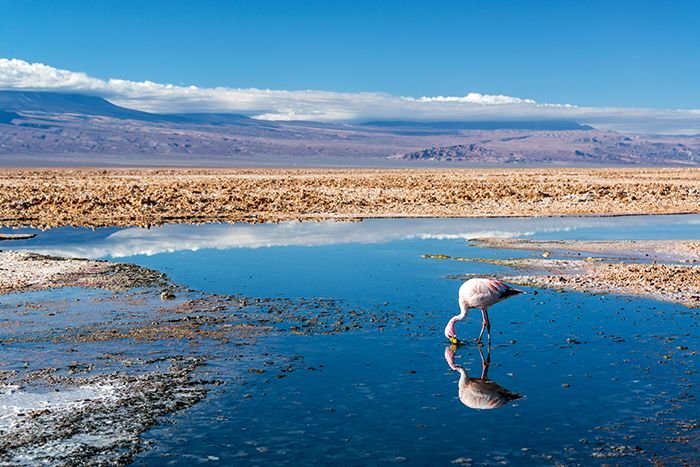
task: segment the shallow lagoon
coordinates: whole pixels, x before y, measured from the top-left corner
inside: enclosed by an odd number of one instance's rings
[[[236,225],[168,226],[150,229],[57,229],[41,233],[35,240],[12,243],[13,247],[64,255],[116,258],[166,272],[175,282],[205,292],[262,297],[322,297],[340,300],[342,310],[374,310],[397,319],[375,323],[368,321],[348,332],[326,335],[273,334],[258,337],[245,356],[255,360],[255,368],[241,369],[238,347],[223,343],[197,352],[209,355],[201,375],[226,383],[212,388],[208,396],[190,409],[175,413],[144,436],[150,446],[136,458],[136,464],[247,463],[306,463],[380,464],[399,461],[411,464],[532,464],[606,463],[634,465],[656,458],[673,463],[697,458],[700,445],[698,435],[697,372],[698,312],[682,306],[620,296],[598,296],[542,290],[506,301],[492,309],[493,344],[488,378],[523,397],[495,410],[471,410],[458,399],[459,374],[448,367],[442,330],[448,318],[457,312],[456,295],[459,282],[445,278],[454,274],[498,274],[506,270],[492,265],[420,258],[425,252],[467,257],[517,257],[532,253],[481,249],[469,246],[465,239],[489,235],[555,239],[699,239],[700,216],[664,216],[654,217],[517,219],[377,220],[351,224],[318,223],[241,226]],[[471,344],[456,349],[455,362],[475,378],[483,371],[479,349]],[[476,337],[481,324],[478,312],[457,327],[460,338]]]

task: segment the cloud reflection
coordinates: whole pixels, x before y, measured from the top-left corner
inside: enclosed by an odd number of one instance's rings
[[[470,239],[488,237],[508,238],[589,228],[602,229],[607,228],[628,229],[636,227],[649,227],[698,222],[699,216],[636,216],[608,218],[570,218],[497,218],[445,219],[373,219],[360,222],[285,222],[274,224],[233,224],[167,225],[148,229],[140,228],[125,228],[103,238],[77,239],[73,236],[54,238],[42,246],[42,239],[59,233],[45,232],[22,248],[41,253],[65,256],[92,258],[120,258],[137,255],[152,255],[186,250],[248,248],[382,243],[400,240],[419,239]]]

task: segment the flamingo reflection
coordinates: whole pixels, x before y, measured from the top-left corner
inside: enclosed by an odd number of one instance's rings
[[[451,345],[445,348],[445,358],[449,366],[452,370],[460,373],[460,378],[458,384],[459,390],[458,394],[461,402],[468,407],[474,409],[494,409],[499,408],[514,400],[522,398],[522,395],[509,391],[496,383],[488,379],[488,371],[490,363],[490,348],[485,359],[481,348],[478,348],[482,364],[482,372],[479,378],[470,377],[465,369],[455,363],[454,358],[457,345]]]

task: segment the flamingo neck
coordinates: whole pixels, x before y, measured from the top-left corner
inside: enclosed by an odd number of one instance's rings
[[[460,314],[452,317],[447,324],[444,332],[446,337],[448,338],[456,336],[455,323],[464,319],[467,313],[467,309],[460,299],[459,305],[460,307]]]

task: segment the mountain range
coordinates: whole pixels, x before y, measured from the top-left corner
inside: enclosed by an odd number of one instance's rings
[[[474,165],[700,165],[700,135],[688,136],[635,135],[597,129],[573,121],[529,120],[452,122],[378,121],[347,123],[329,123],[292,121],[276,122],[257,120],[244,115],[220,113],[155,114],[118,106],[101,97],[70,93],[21,91],[0,91],[0,164],[7,166],[43,165],[150,166],[305,165],[394,165],[409,166],[419,164],[459,166]]]

